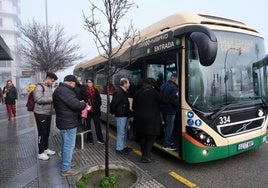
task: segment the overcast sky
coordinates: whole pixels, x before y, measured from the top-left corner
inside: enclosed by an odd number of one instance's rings
[[[141,29],[168,16],[177,12],[188,11],[197,13],[210,14],[240,21],[245,23],[260,32],[265,37],[265,42],[266,52],[268,52],[268,35],[267,8],[265,0],[221,0],[188,0],[184,1],[180,0],[134,0],[138,7],[131,10],[126,18],[126,24],[131,19],[136,28]],[[68,36],[75,35],[77,36],[74,42],[79,44],[81,47],[81,52],[85,57],[85,59],[89,59],[98,55],[96,48],[89,33],[82,27],[83,23],[83,19],[82,10],[86,13],[90,11],[88,0],[47,0],[48,9],[48,24],[59,24],[63,26]],[[45,0],[21,0],[21,12],[20,16],[22,23],[26,23],[32,20],[33,18],[38,21],[45,23]],[[96,3],[101,3],[103,0],[95,0]]]

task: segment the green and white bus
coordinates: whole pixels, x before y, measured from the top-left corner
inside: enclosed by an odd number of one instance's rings
[[[116,65],[124,66],[124,68],[112,77],[112,85],[118,85],[118,80],[123,76],[128,77],[133,84],[133,88],[137,87],[145,77],[152,77],[156,79],[159,86],[169,79],[170,75],[175,72],[179,75],[180,105],[175,122],[173,134],[178,150],[167,152],[189,163],[196,163],[210,161],[229,157],[258,147],[265,143],[267,138],[267,122],[268,82],[266,61],[266,57],[263,38],[257,31],[245,24],[234,20],[208,15],[183,12],[168,17],[140,31],[140,37],[130,46],[128,41],[113,59],[112,68]],[[105,79],[104,66],[107,61],[103,57],[99,56],[90,60],[82,62],[75,67],[74,74],[83,76],[81,78],[93,77],[101,93],[105,90]],[[106,96],[102,93],[102,116],[105,120],[106,106]],[[162,149],[163,138],[161,134],[155,143],[156,147]],[[133,128],[130,120],[129,124],[130,132]]]

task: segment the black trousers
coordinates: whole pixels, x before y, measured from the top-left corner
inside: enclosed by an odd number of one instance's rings
[[[50,115],[38,114],[34,113],[35,118],[37,126],[38,134],[38,143],[39,151],[38,153],[40,154],[44,152],[44,150],[48,149],[48,141],[50,133],[51,121],[52,116]]]
[[[145,133],[139,133],[140,139],[140,143],[142,155],[143,158],[151,158],[151,153],[153,146],[153,144],[157,136],[153,135],[143,134]]]
[[[100,115],[98,114],[89,113],[87,119],[87,123],[86,130],[91,130],[91,119],[93,119],[95,130],[98,142],[99,141],[103,141],[103,136],[100,123]],[[89,131],[89,133],[87,133],[87,137],[88,141],[92,141],[92,135]]]

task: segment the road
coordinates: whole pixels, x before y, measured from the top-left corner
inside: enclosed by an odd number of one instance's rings
[[[268,144],[265,144],[259,148],[230,158],[221,160],[204,163],[194,164],[186,163],[156,148],[153,151],[153,157],[156,161],[155,163],[147,164],[140,163],[140,148],[138,143],[133,141],[128,141],[128,145],[133,148],[133,152],[127,157],[139,167],[144,170],[155,179],[166,187],[169,188],[181,187],[208,188],[231,188],[235,187],[252,188],[260,188],[267,187],[268,179],[266,176],[268,173],[268,165],[267,161],[268,157]],[[25,106],[20,106],[17,111],[23,116],[27,116],[30,114],[25,110]],[[115,128],[110,128],[110,139],[116,139]],[[5,111],[1,111],[0,116],[5,117]],[[7,120],[0,118],[0,123]]]
[[[132,161],[138,164],[139,167],[145,170],[159,182],[169,188],[181,187],[220,188],[232,188],[236,187],[251,188],[260,188],[267,187],[268,181],[267,175],[268,173],[268,145],[267,143],[257,149],[235,156],[225,159],[205,163],[193,164],[187,163],[167,154],[156,148],[153,151],[153,157],[157,161],[152,164],[145,164],[139,163],[139,144],[133,141],[129,141],[128,144],[135,150],[136,157],[129,156]],[[115,136],[115,131],[112,129],[111,134]]]

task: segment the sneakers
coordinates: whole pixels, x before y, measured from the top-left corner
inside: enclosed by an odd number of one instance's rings
[[[97,143],[100,144],[104,144],[104,141],[102,140],[97,140]]]
[[[43,160],[45,161],[50,159],[48,155],[44,152],[40,154],[38,154],[38,159]]]
[[[175,151],[176,149],[177,148],[170,146],[166,146],[168,147],[163,147],[164,150],[171,151]]]
[[[55,155],[56,152],[52,150],[48,149],[44,151],[44,153],[51,156],[51,155]]]
[[[76,175],[80,173],[80,170],[77,170],[72,168],[67,171],[61,173],[61,174],[63,177],[68,176]]]

